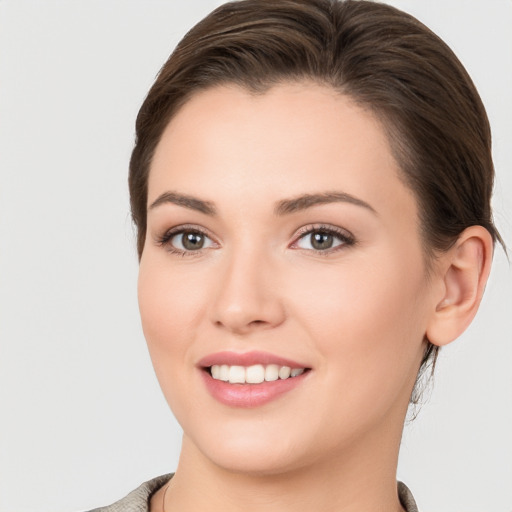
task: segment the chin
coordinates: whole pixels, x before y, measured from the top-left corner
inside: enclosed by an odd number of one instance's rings
[[[213,436],[207,432],[193,443],[196,449],[207,459],[216,466],[229,472],[257,476],[276,475],[300,468],[306,464],[307,455],[302,453],[286,436],[286,430],[282,430],[284,436],[266,435],[261,431],[253,436],[249,431],[244,435],[229,435]]]
[[[287,473],[299,468],[303,466],[291,458],[282,456],[282,454],[267,453],[263,456],[261,451],[241,452],[232,452],[231,450],[225,451],[208,454],[209,459],[217,466],[228,472],[244,475],[260,477],[271,476]]]

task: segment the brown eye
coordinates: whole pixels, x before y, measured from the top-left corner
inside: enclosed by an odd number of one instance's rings
[[[334,238],[332,234],[327,233],[323,232],[315,232],[310,234],[310,242],[313,249],[320,250],[324,250],[328,249],[332,247],[334,242]]]
[[[204,237],[202,234],[195,232],[186,232],[181,235],[181,242],[183,246],[186,250],[196,250],[201,249],[204,245]]]
[[[297,240],[293,245],[294,248],[304,249],[315,252],[323,252],[328,253],[342,247],[353,245],[355,242],[352,236],[347,233],[339,231],[334,228],[327,228],[319,227],[310,229],[301,236]]]
[[[183,253],[197,251],[207,248],[212,247],[214,244],[212,240],[202,232],[195,230],[181,230],[183,231],[176,232],[169,238],[167,244],[175,250]]]

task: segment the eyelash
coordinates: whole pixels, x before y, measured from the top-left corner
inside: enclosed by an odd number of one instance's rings
[[[302,250],[315,253],[319,255],[326,256],[355,245],[356,241],[355,237],[347,231],[334,226],[314,224],[306,226],[300,229],[291,245],[291,247],[295,246],[299,241],[314,233],[319,233],[329,235],[334,237],[341,241],[339,245],[325,250],[303,249]],[[301,247],[296,249],[301,250]]]
[[[314,233],[319,233],[328,235],[336,238],[342,242],[339,245],[325,250],[303,249],[299,247],[295,247],[296,249],[326,256],[343,249],[355,245],[356,241],[353,235],[346,231],[333,226],[323,225],[308,225],[300,229],[289,247],[294,248],[300,240],[304,239],[305,237]],[[196,234],[206,238],[216,243],[210,235],[203,229],[194,225],[183,225],[170,229],[156,239],[157,245],[165,247],[168,252],[184,257],[191,257],[199,255],[203,248],[195,250],[182,250],[173,246],[170,242],[174,236],[186,233]]]
[[[189,233],[199,235],[205,238],[207,238],[213,241],[213,238],[203,229],[194,225],[180,225],[167,231],[156,239],[157,245],[165,247],[167,251],[173,254],[184,257],[191,257],[199,255],[202,249],[194,250],[182,250],[175,247],[170,243],[173,237],[180,234]]]

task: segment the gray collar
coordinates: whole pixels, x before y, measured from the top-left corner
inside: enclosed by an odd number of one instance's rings
[[[174,474],[166,474],[153,479],[146,482],[133,491],[124,498],[107,507],[97,508],[89,512],[149,512],[149,501],[152,495],[171,478]],[[404,483],[398,481],[397,486],[399,499],[406,512],[418,512],[417,506],[411,492]]]

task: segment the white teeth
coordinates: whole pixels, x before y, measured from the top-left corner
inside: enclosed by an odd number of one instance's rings
[[[229,366],[227,365],[221,365],[220,368],[220,374],[219,379],[227,382],[229,379]]]
[[[219,380],[220,378],[220,366],[218,365],[213,365],[211,368],[211,374],[213,378]]]
[[[290,377],[291,372],[291,368],[286,366],[282,366],[279,370],[279,378],[281,379],[285,379],[289,377]]]
[[[213,379],[228,382],[234,384],[259,384],[265,381],[269,382],[281,379],[283,380],[292,377],[296,377],[304,373],[305,368],[291,368],[287,366],[280,366],[275,364],[265,365],[258,364],[248,367],[235,365],[231,366],[227,365],[212,365],[210,369],[211,375]]]
[[[229,369],[229,382],[232,383],[244,383],[246,382],[245,377],[245,368],[242,366],[231,366]]]
[[[268,365],[265,369],[265,381],[273,381],[278,380],[279,376],[279,368],[277,365],[271,364],[272,365]]]
[[[246,374],[245,381],[248,383],[255,384],[263,382],[265,379],[265,368],[261,365],[254,365],[246,368]]]

